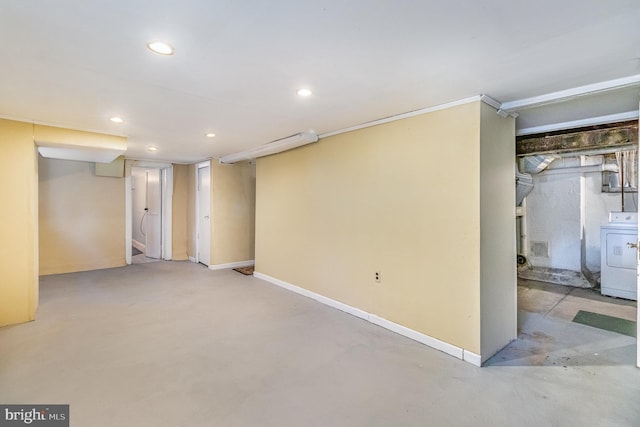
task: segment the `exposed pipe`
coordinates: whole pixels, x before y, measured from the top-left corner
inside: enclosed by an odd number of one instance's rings
[[[521,233],[520,238],[520,242],[521,248],[520,253],[526,257],[528,257],[529,248],[528,247],[528,237],[527,232],[528,234],[527,223],[527,214],[526,197],[521,204],[522,208],[522,215],[520,216],[521,220],[520,233]]]
[[[619,170],[618,166],[614,164],[599,164],[601,165],[578,166],[568,167],[562,168],[546,169],[542,174],[548,175],[555,174],[578,173],[584,173],[599,172],[608,171],[617,173]]]
[[[624,169],[624,152],[620,152],[621,159],[620,164],[620,168],[621,190],[621,212],[625,212],[624,195],[625,182]]]
[[[571,157],[575,157],[579,155],[593,156],[607,154],[612,154],[618,152],[622,150],[633,150],[638,148],[638,143],[628,143],[630,144],[621,145],[613,147],[601,148],[596,148],[588,150],[580,150],[578,154],[576,151],[558,152],[538,153],[539,155],[546,156],[551,156],[557,159]],[[519,158],[523,158],[535,155],[531,153],[529,154],[522,154],[516,156]]]

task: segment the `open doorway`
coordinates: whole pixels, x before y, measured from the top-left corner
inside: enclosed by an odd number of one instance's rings
[[[171,246],[172,210],[173,170],[171,164],[137,161],[132,161],[127,165],[126,184],[126,200],[127,222],[126,226],[127,264],[132,264],[172,259]]]
[[[615,125],[529,136],[526,142],[531,152],[524,153],[518,145],[517,203],[518,267],[518,318],[521,342],[511,348],[511,355],[527,355],[521,359],[536,364],[567,364],[606,363],[621,364],[635,363],[637,355],[637,243],[638,179],[637,138],[619,138],[621,142],[614,147],[614,136],[637,128],[637,122]],[[603,141],[601,146],[578,147],[575,141]]]
[[[153,168],[133,167],[131,171],[132,211],[132,264],[160,260],[162,255],[162,202],[161,179],[161,169]]]

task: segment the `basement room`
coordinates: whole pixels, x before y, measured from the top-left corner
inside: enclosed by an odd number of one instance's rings
[[[640,426],[640,350],[638,337],[638,124],[640,117],[640,4],[639,0],[503,2],[496,0],[245,2],[184,0],[180,2],[1,1],[0,6],[0,149],[0,421],[0,425],[180,427],[185,426]]]

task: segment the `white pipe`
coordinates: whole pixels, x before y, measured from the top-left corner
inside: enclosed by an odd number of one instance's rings
[[[633,150],[638,149],[638,144],[630,142],[630,143],[618,146],[613,147],[601,148],[596,148],[588,150],[581,150],[578,155],[575,151],[561,152],[554,152],[540,153],[539,156],[551,156],[556,159],[567,158],[571,158],[575,157],[579,155],[594,156],[598,155],[611,154],[621,151],[628,150]],[[534,155],[532,154],[521,154],[516,156],[519,158],[522,158]]]
[[[599,172],[608,171],[617,173],[619,170],[617,165],[613,164],[599,164],[601,165],[580,166],[561,168],[546,169],[545,171],[541,172],[541,174],[548,175],[560,174],[575,173],[584,173]]]
[[[525,198],[521,204],[522,210],[520,231],[521,235],[520,236],[520,244],[521,248],[520,253],[528,258],[528,247],[527,224],[527,208],[526,204],[527,200],[525,196]]]
[[[311,130],[307,132],[303,132],[243,151],[223,156],[218,160],[222,164],[231,164],[241,161],[250,160],[269,155],[278,153],[312,143],[317,142],[319,138],[315,131]]]

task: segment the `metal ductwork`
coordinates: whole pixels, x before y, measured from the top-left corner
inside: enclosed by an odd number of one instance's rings
[[[536,174],[541,172],[549,166],[549,165],[556,158],[552,156],[536,155],[531,156],[527,156],[520,159],[520,165],[519,163],[521,173],[532,174]]]

